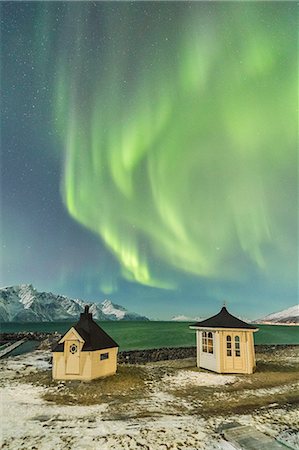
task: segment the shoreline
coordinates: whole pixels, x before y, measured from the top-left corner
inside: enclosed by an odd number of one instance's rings
[[[178,360],[189,358],[196,358],[196,345],[192,346],[164,347],[142,349],[122,350],[118,352],[118,363],[123,364],[143,364],[151,362]],[[40,343],[37,349],[50,351],[52,348],[62,336],[62,335],[56,332],[54,333],[38,332],[19,332],[15,333],[1,333],[1,343],[10,342],[22,339],[26,339],[26,341],[36,341]],[[298,350],[299,344],[255,344],[255,349],[256,353],[272,353],[278,350],[289,349],[293,348]]]

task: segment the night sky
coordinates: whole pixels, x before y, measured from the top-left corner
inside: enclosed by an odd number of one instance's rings
[[[225,299],[231,312],[251,319],[297,303],[298,240],[297,235],[297,24],[296,2],[289,2],[1,2],[1,124],[1,199],[1,286],[31,283],[38,289],[93,301],[102,301],[106,298],[149,317],[165,319],[180,313],[201,316],[218,312]]]

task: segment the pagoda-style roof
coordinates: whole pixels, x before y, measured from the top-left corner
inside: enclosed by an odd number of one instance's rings
[[[256,327],[243,321],[232,315],[228,311],[224,305],[219,313],[205,320],[196,323],[191,325],[192,327],[201,328],[227,328],[232,329],[230,328],[243,329],[252,329],[257,330]]]
[[[92,319],[92,313],[89,312],[88,306],[85,306],[85,312],[80,314],[80,319],[73,327],[82,338],[84,341],[84,343],[81,351],[92,351],[105,349],[118,347],[118,344]],[[54,352],[64,352],[64,342],[60,342],[51,350]],[[68,331],[64,336],[69,332]],[[60,339],[63,340],[63,337]]]

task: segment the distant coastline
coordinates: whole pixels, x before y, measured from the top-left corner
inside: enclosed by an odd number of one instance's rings
[[[250,322],[256,325],[260,325],[281,326],[292,326],[290,327],[296,326],[294,327],[299,326],[299,323],[295,323],[291,322],[292,323],[273,322],[269,321],[264,321],[266,322]]]
[[[190,322],[159,322],[155,321],[135,322],[116,321],[104,322],[100,321],[100,326],[120,344],[120,351],[144,350],[152,349],[167,348],[191,347],[196,345],[196,339],[194,331],[189,328]],[[26,338],[27,341],[38,341],[45,340],[58,341],[63,334],[70,328],[70,321],[65,322],[35,323],[11,323],[1,324],[1,341],[9,340],[10,341]],[[299,345],[299,328],[295,326],[285,325],[276,325],[256,324],[259,329],[254,335],[255,345]]]

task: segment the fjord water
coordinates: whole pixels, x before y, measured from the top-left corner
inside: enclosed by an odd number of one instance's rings
[[[195,345],[195,331],[188,328],[191,323],[181,322],[167,322],[151,321],[147,322],[129,321],[109,321],[97,323],[119,344],[121,350],[143,349],[169,347],[184,347]],[[257,325],[259,331],[254,334],[255,344],[299,344],[299,326],[270,325]],[[41,322],[39,323],[4,323],[0,324],[0,329],[2,333],[13,333],[30,331],[35,332],[57,332],[62,334],[66,332],[72,324],[71,322]]]

